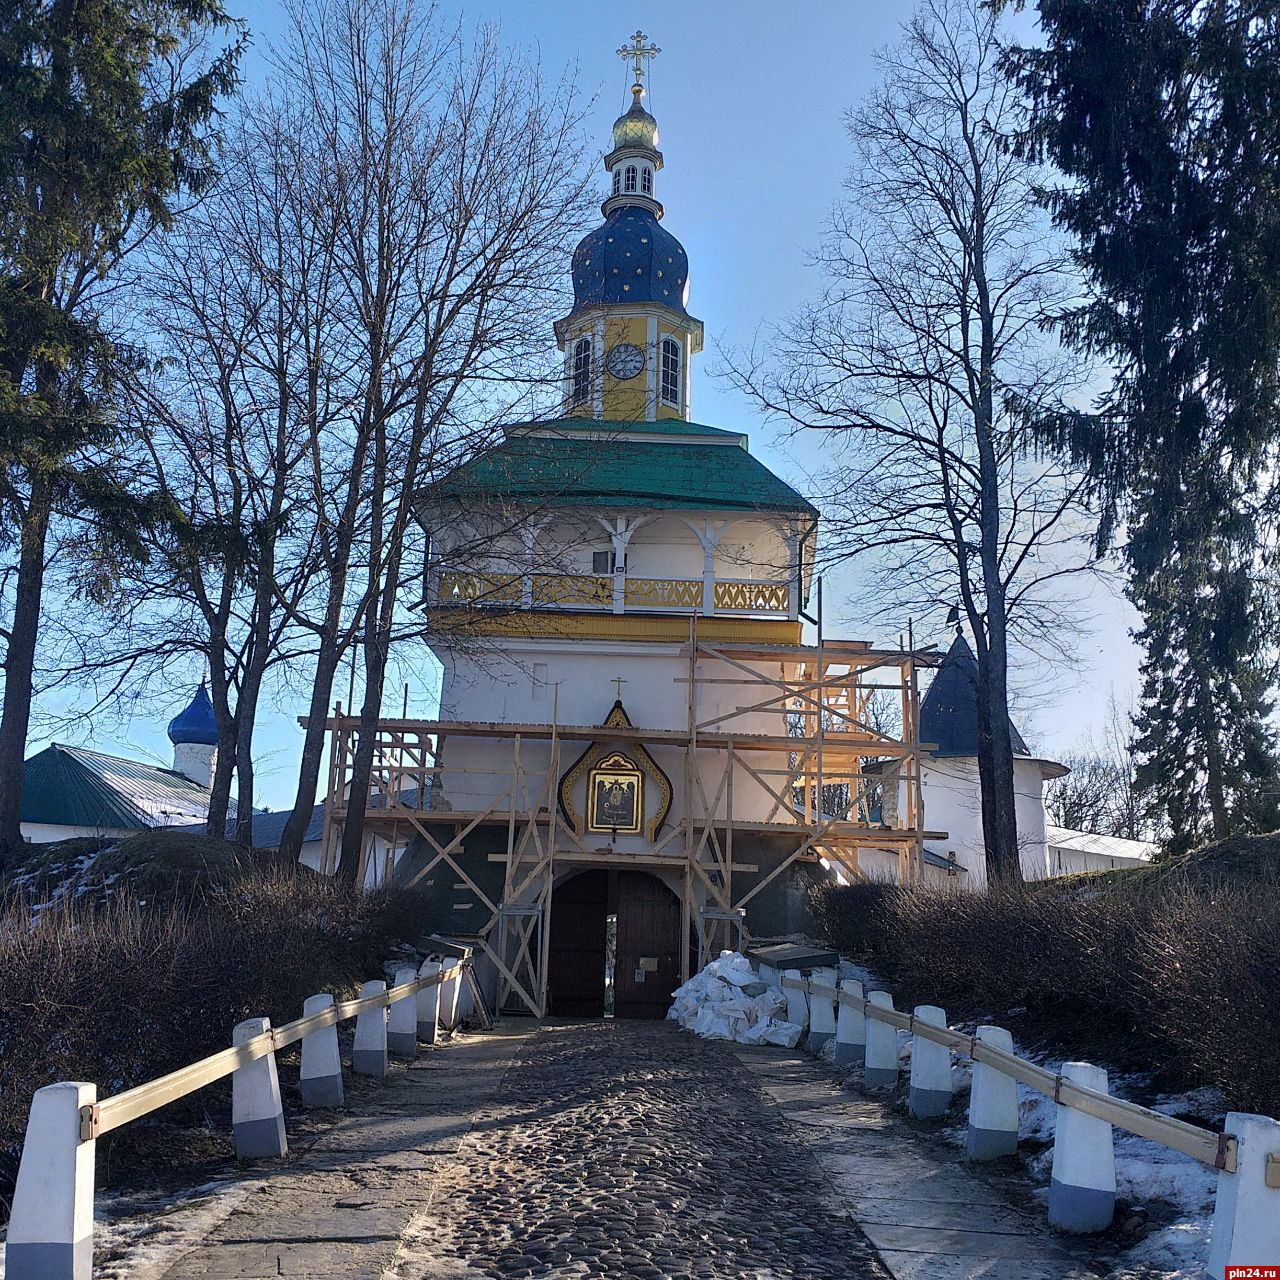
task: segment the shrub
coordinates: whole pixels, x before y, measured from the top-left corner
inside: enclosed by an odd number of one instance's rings
[[[7,1198],[33,1090],[56,1080],[91,1080],[108,1097],[227,1046],[232,1026],[248,1016],[269,1016],[276,1025],[299,1016],[304,997],[320,990],[352,994],[360,982],[379,973],[394,944],[418,936],[421,902],[405,892],[358,894],[303,869],[259,868],[203,888],[200,898],[147,907],[126,892],[100,902],[88,897],[61,901],[33,917],[27,901],[12,897],[0,911],[0,1059],[0,1205]]]
[[[1016,1016],[1018,1033],[1046,1040],[1068,1054],[1095,1053],[1120,1066],[1153,1070],[1166,1083],[1184,1086],[1215,1084],[1233,1108],[1280,1114],[1280,1076],[1274,1071],[1273,1048],[1280,1033],[1280,896],[1269,848],[1262,868],[1250,880],[1162,868],[1159,876],[1080,878],[964,893],[928,887],[905,889],[886,884],[818,885],[812,891],[812,908],[830,944],[889,980],[907,1001],[942,1004],[952,1018]]]

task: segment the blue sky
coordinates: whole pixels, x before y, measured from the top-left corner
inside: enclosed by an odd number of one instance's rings
[[[811,447],[782,444],[739,395],[707,373],[718,344],[749,343],[758,329],[789,312],[817,291],[820,281],[807,262],[852,156],[842,117],[874,83],[873,50],[893,39],[912,6],[895,0],[795,0],[781,10],[775,0],[647,0],[643,3],[591,0],[440,0],[445,18],[499,24],[504,41],[537,55],[549,78],[576,62],[581,88],[596,99],[588,126],[603,155],[612,121],[628,102],[629,72],[614,51],[640,26],[663,51],[653,66],[649,106],[659,120],[666,166],[659,179],[667,226],[684,244],[690,257],[690,310],[706,323],[707,351],[693,377],[694,420],[748,431],[755,454],[803,490],[805,471],[821,464]],[[1024,667],[1020,684],[1044,692],[1027,700],[1019,716],[1023,730],[1046,754],[1065,753],[1104,719],[1109,691],[1126,694],[1136,682],[1137,651],[1126,633],[1136,619],[1127,605],[1099,586],[1088,602],[1096,627],[1078,641],[1079,670],[1071,676]],[[281,707],[260,728],[259,801],[277,809],[291,804],[300,736],[293,707]],[[147,720],[90,735],[92,746],[169,763],[163,724]],[[828,610],[844,635],[861,637],[856,577],[841,574],[828,584]],[[282,29],[281,6],[258,0],[246,13],[259,46]],[[252,82],[264,75],[264,61],[252,52],[244,68]],[[427,689],[413,695],[411,711],[429,715]],[[388,711],[399,715],[401,694],[388,693]],[[175,713],[185,691],[175,689]]]

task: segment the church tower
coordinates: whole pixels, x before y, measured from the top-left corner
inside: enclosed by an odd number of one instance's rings
[[[552,418],[506,425],[501,439],[424,492],[416,514],[432,547],[424,577],[424,633],[442,669],[438,719],[382,721],[364,824],[363,883],[390,877],[427,895],[427,930],[473,942],[498,1005],[537,1014],[664,1016],[673,987],[721,947],[809,928],[802,867],[856,858],[855,843],[868,844],[860,760],[888,756],[903,762],[905,801],[891,827],[875,818],[875,843],[910,859],[921,843],[910,744],[875,731],[863,721],[872,680],[899,703],[906,740],[914,734],[912,654],[853,641],[803,642],[818,523],[816,507],[751,454],[744,432],[692,420],[690,368],[702,345],[702,323],[688,312],[688,256],[663,223],[657,123],[645,104],[644,69],[659,50],[638,32],[620,52],[636,69],[630,104],[613,126],[602,224],[582,239],[569,265],[574,304],[553,330],[564,359],[564,403]],[[334,718],[323,870],[333,870],[346,810],[356,720]],[[605,954],[612,955],[613,992],[606,993]]]
[[[686,311],[689,284],[687,255],[681,243],[660,224],[665,212],[657,196],[657,176],[664,166],[656,120],[644,106],[645,63],[661,52],[639,32],[618,53],[635,63],[631,107],[613,123],[612,148],[603,159],[611,191],[601,207],[606,222],[583,238],[572,260],[573,310],[554,327],[558,343],[565,357],[565,410],[573,416],[616,421],[688,420],[690,413],[689,365],[691,357],[702,350],[703,324]]]

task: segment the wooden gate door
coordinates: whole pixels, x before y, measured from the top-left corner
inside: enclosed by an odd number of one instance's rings
[[[617,918],[617,958],[615,976],[615,1017],[664,1019],[670,1006],[672,993],[680,981],[680,939],[681,905],[679,899],[656,877],[644,872],[625,870],[618,873],[616,890]]]
[[[552,1016],[571,1017],[602,1017],[604,1012],[608,887],[608,871],[592,870],[578,874],[555,888],[552,895],[548,983],[549,1011]]]

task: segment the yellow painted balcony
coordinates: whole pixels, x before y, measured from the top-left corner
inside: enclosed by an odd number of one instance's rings
[[[613,575],[534,574],[531,579],[530,604],[541,607],[552,606],[582,608],[580,607],[612,609],[613,597]]]
[[[433,577],[434,588],[427,597],[431,607],[500,608],[507,610],[555,610],[624,613],[668,613],[754,617],[795,618],[796,603],[787,582],[732,579],[714,580],[709,594],[703,579],[645,577],[620,574],[589,575],[566,573],[518,574],[448,569],[438,571]]]

